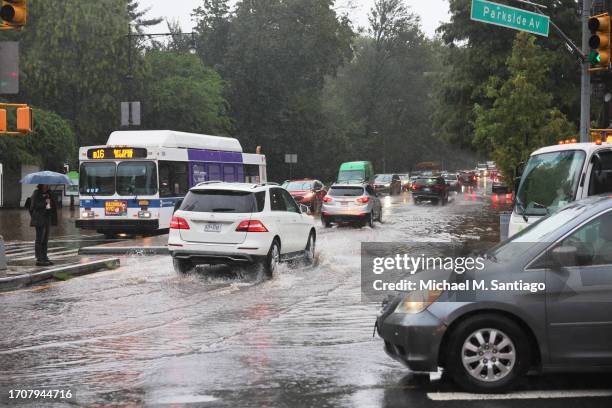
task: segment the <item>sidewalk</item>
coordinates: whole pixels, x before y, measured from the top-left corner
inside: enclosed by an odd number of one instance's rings
[[[132,254],[155,255],[168,255],[169,253],[167,246],[168,234],[161,235],[150,237],[144,237],[127,240],[94,246],[82,247],[79,251],[79,255],[121,255]]]
[[[80,276],[96,272],[101,270],[114,269],[118,268],[120,264],[119,258],[105,258],[83,257],[77,262],[71,262],[61,263],[48,267],[39,267],[28,265],[9,265],[7,270],[0,271],[0,291],[14,289],[52,279],[61,280],[67,280],[76,276]]]

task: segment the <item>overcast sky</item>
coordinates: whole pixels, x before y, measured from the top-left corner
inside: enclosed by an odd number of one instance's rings
[[[178,20],[183,30],[189,32],[193,26],[190,15],[193,9],[202,4],[202,0],[176,0],[172,1],[162,0],[140,0],[141,7],[152,7],[149,16],[154,17],[162,17],[173,20]],[[433,36],[440,22],[448,20],[448,4],[447,0],[405,0],[407,4],[411,7],[412,11],[421,17],[422,29],[429,37]],[[367,15],[372,5],[374,0],[336,0],[336,6],[337,10],[342,13],[347,12],[356,26],[363,26],[367,25]],[[158,31],[166,28],[162,23],[151,31]]]

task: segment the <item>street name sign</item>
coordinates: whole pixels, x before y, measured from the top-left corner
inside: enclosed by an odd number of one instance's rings
[[[509,6],[499,4],[484,0],[472,0],[471,17],[472,20],[500,26],[548,37],[550,25],[550,18],[544,15]]]

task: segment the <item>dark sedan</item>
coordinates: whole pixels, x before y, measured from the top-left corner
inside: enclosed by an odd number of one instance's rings
[[[422,289],[403,293],[385,305],[377,320],[378,333],[385,341],[385,350],[390,356],[406,365],[412,370],[430,372],[442,367],[464,389],[477,392],[496,392],[508,390],[528,371],[557,372],[612,371],[612,233],[612,199],[608,196],[600,196],[573,203],[534,224],[488,252],[484,257],[482,269],[461,274],[439,270],[424,273],[421,281],[440,273],[451,283],[468,283],[468,288]],[[482,282],[477,289],[468,282]]]
[[[386,193],[390,195],[397,195],[401,194],[402,190],[402,183],[399,175],[395,174],[380,174],[375,176],[374,181],[374,188],[376,193]]]

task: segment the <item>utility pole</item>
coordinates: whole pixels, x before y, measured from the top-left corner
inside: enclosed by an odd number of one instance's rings
[[[590,130],[591,84],[588,61],[583,61],[581,68],[581,106],[580,129],[580,141],[584,143],[590,141]],[[582,0],[582,13],[581,17],[582,21],[582,51],[583,55],[588,55],[590,49],[589,45],[590,31],[588,27],[588,22],[591,12],[592,0]]]

